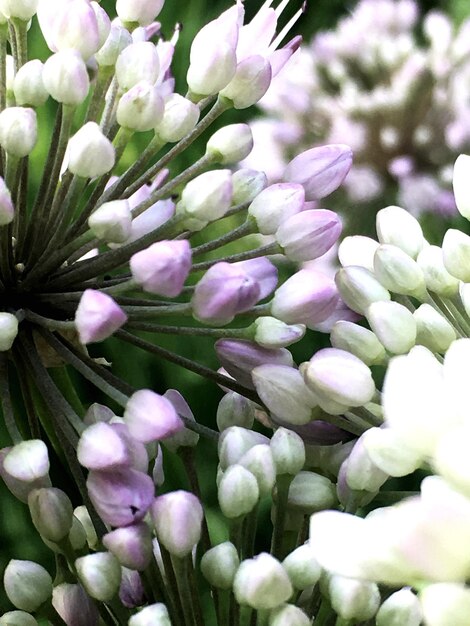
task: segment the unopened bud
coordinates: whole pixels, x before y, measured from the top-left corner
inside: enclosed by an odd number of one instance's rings
[[[100,176],[108,172],[113,168],[115,160],[115,151],[113,146],[109,139],[105,137],[99,126],[94,122],[88,122],[77,131],[70,139],[68,145],[68,168],[71,173],[84,178],[92,178]]]
[[[365,621],[372,618],[376,613],[380,604],[380,593],[376,584],[336,575],[334,575],[330,578],[329,585],[329,591],[331,604],[336,613],[344,619],[352,619],[358,621]]]
[[[289,599],[294,591],[286,572],[279,561],[267,553],[261,553],[252,559],[248,559],[242,562],[235,576],[234,585],[234,592],[238,603],[247,605],[258,610],[271,609],[278,607]]]
[[[78,576],[86,591],[91,597],[102,602],[110,601],[117,594],[121,579],[121,567],[118,561],[114,555],[108,552],[97,552],[78,558],[75,562]]]
[[[157,603],[145,607],[130,617],[128,624],[128,626],[172,626],[168,612],[168,611],[165,605],[161,603]]]
[[[416,344],[423,345],[434,352],[445,353],[453,341],[457,338],[455,330],[448,321],[429,304],[423,304],[414,311],[413,316],[416,320],[417,328]]]
[[[278,428],[270,440],[270,444],[271,450],[276,467],[277,474],[282,475],[286,474],[294,476],[301,471],[305,463],[305,445],[301,437],[291,430],[284,428]]]
[[[110,336],[127,321],[127,316],[124,312],[110,296],[97,290],[87,289],[83,293],[78,305],[75,315],[75,323],[79,337],[80,343],[85,344],[102,341]]]
[[[417,325],[412,313],[402,305],[396,302],[384,302],[375,302],[370,305],[366,312],[367,319],[372,329],[386,350],[394,354],[403,354],[407,352],[414,346],[416,341]]]
[[[162,141],[173,143],[179,141],[194,129],[198,121],[200,113],[199,108],[189,100],[176,93],[173,93],[165,99],[164,105],[163,116],[155,127],[155,132]]]
[[[207,551],[202,557],[200,565],[202,573],[211,586],[220,589],[231,589],[235,575],[240,563],[238,553],[235,547],[232,543],[227,541],[216,546]]]
[[[47,59],[44,65],[42,75],[44,86],[53,99],[63,104],[75,106],[81,104],[85,99],[88,93],[89,87],[89,79],[85,63],[79,53],[73,50],[65,50],[55,53]]]
[[[116,111],[116,119],[119,125],[130,130],[140,132],[148,131],[156,127],[163,115],[164,107],[164,103],[162,98],[159,93],[158,88],[146,81],[140,81],[123,94],[120,99]]]
[[[0,144],[7,153],[15,157],[25,157],[31,153],[37,141],[37,120],[35,111],[31,108],[17,107],[9,107],[0,112]]]
[[[404,588],[391,594],[382,604],[375,617],[376,626],[420,626],[423,617],[420,603],[416,595],[408,588]]]
[[[43,68],[43,63],[37,58],[26,63],[19,68],[15,76],[13,86],[13,90],[15,97],[16,103],[21,106],[26,106],[37,107],[43,105],[49,96],[49,94],[44,85],[42,76]]]
[[[41,536],[50,541],[58,543],[67,536],[71,530],[73,519],[73,509],[72,504],[66,493],[59,489],[50,487],[34,490],[29,494],[28,501],[28,505],[33,523]]]
[[[147,0],[143,2],[140,0],[116,0],[116,12],[122,22],[127,22],[131,23],[136,22],[141,26],[145,26],[152,23],[160,12],[164,4],[164,0]]]
[[[399,248],[413,259],[415,259],[423,247],[425,242],[421,226],[416,218],[407,211],[397,206],[390,206],[378,211],[376,218],[376,225],[378,238],[381,244],[390,244]]]
[[[370,330],[352,322],[340,320],[336,322],[331,331],[331,343],[333,347],[349,352],[361,360],[368,366],[383,363],[386,356],[385,350],[375,334]]]
[[[267,178],[265,173],[255,170],[245,169],[243,168],[236,171],[232,176],[233,192],[233,196],[232,201],[235,206],[247,202],[251,202],[267,186]]]
[[[37,620],[30,614],[23,611],[9,611],[0,616],[0,626],[39,626]]]
[[[306,516],[318,511],[332,508],[337,502],[335,485],[326,477],[314,472],[300,471],[293,479],[289,486],[288,499],[288,507],[302,512]]]
[[[20,560],[10,560],[4,571],[3,579],[5,592],[9,600],[17,608],[29,612],[33,612],[51,597],[52,593],[52,579],[48,572],[40,565],[32,561]]]
[[[116,529],[103,536],[103,545],[117,558],[121,565],[129,569],[142,571],[148,566],[153,554],[152,549],[152,538],[150,530],[145,521],[125,527]]]
[[[132,216],[128,200],[123,199],[104,203],[95,210],[88,219],[88,224],[93,234],[99,239],[103,240],[108,243],[121,243],[125,241],[129,238],[131,231]]]
[[[231,465],[224,473],[220,481],[218,488],[218,499],[221,510],[224,516],[230,519],[237,518],[246,514],[253,510],[259,499],[259,490],[258,483],[255,476],[251,472],[240,465]]]
[[[269,626],[311,626],[311,621],[304,611],[292,604],[287,604],[271,611],[269,618]]]
[[[217,410],[217,425],[220,432],[232,426],[238,426],[247,429],[251,429],[254,421],[254,414],[255,410],[252,402],[243,396],[233,391],[228,391],[223,397],[219,403]]]
[[[410,295],[420,298],[425,294],[425,282],[423,273],[420,267],[411,257],[398,247],[387,244],[382,244],[377,249],[374,256],[374,272],[376,277],[384,287],[393,292],[403,295]]]
[[[4,312],[0,312],[0,352],[4,352],[9,350],[11,348],[18,333],[18,320],[16,316],[10,313]]]
[[[222,165],[227,165],[239,162],[247,157],[253,148],[253,137],[250,127],[246,124],[233,124],[223,127],[214,133],[207,143],[206,150],[206,155],[212,157],[214,161]]]
[[[259,193],[253,200],[248,209],[248,214],[254,218],[260,233],[266,235],[275,234],[279,227],[285,220],[301,211],[303,207],[305,199],[305,193],[302,185],[291,183],[278,183],[268,187]]]
[[[152,506],[151,515],[158,541],[173,555],[182,558],[189,554],[201,538],[202,522],[204,513],[201,504],[196,496],[189,492],[180,490],[165,494],[156,498]]]
[[[155,84],[159,74],[160,68],[159,56],[156,48],[154,44],[150,42],[137,42],[130,45],[123,49],[118,58],[115,66],[116,76],[119,86],[122,90],[129,90],[140,82],[145,81],[151,84]]]
[[[459,284],[459,280],[450,274],[445,267],[443,257],[443,252],[441,248],[437,246],[427,246],[418,254],[417,262],[423,273],[427,289],[444,297],[452,296],[458,294]]]

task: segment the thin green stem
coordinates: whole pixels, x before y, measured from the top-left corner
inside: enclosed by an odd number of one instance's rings
[[[164,567],[167,584],[166,585],[166,589],[169,595],[177,617],[175,624],[182,626],[186,624],[180,597],[179,598],[177,581],[174,570],[171,556],[163,545],[160,544],[160,551]]]
[[[11,398],[8,371],[8,362],[6,354],[3,351],[0,355],[0,393],[3,416],[5,426],[10,438],[14,445],[20,443],[23,439],[16,423]]]
[[[277,494],[271,546],[271,554],[278,559],[282,558],[282,544],[284,533],[284,528],[287,510],[289,488],[294,476],[286,474],[282,474],[277,476],[276,486]]]
[[[210,260],[193,265],[190,272],[205,270],[220,262],[226,262],[233,263],[266,256],[267,255],[282,253],[280,246],[276,243],[272,243],[261,247],[243,252],[230,255],[220,258]]]
[[[214,338],[230,338],[250,340],[253,339],[253,331],[252,326],[239,329],[217,328],[210,328],[188,327],[160,325],[151,323],[132,321],[125,326],[129,329],[155,333],[188,336],[206,336]]]
[[[101,117],[100,126],[103,133],[107,135],[112,125],[115,109],[116,102],[118,94],[118,85],[116,77],[114,77],[111,82],[107,91],[105,98],[105,104],[103,113]]]
[[[192,602],[193,595],[190,588],[190,583],[187,559],[192,557],[180,558],[172,555],[171,558],[176,577],[179,596],[183,611],[186,626],[199,626],[196,621],[196,612]]]
[[[231,231],[213,240],[193,248],[192,253],[192,258],[196,257],[221,247],[229,243],[237,240],[245,236],[256,232],[256,223],[249,217],[244,223]]]
[[[10,20],[13,27],[16,45],[13,47],[15,55],[14,59],[15,61],[15,66],[16,72],[20,68],[27,62],[28,58],[27,31],[29,22],[14,18]]]
[[[105,98],[105,95],[110,85],[113,74],[113,66],[99,66],[97,75],[95,80],[93,92],[88,105],[88,109],[85,118],[85,122],[96,121],[100,116]]]

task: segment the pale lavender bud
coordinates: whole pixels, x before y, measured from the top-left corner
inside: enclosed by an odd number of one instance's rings
[[[258,194],[248,208],[248,214],[254,218],[260,233],[266,235],[275,234],[281,223],[301,211],[304,205],[305,197],[305,193],[302,185],[291,183],[277,183],[266,188]]]
[[[108,15],[105,10],[101,7],[97,1],[93,0],[90,4],[95,14],[96,21],[98,30],[98,50],[100,50],[106,41],[109,35],[111,28],[111,21]]]
[[[179,417],[172,403],[166,398],[150,390],[143,389],[134,393],[129,399],[126,406],[124,414],[124,419],[129,429],[130,434],[136,439],[144,443],[148,443],[159,440],[176,433],[184,428],[184,424]]]
[[[139,572],[122,566],[121,571],[121,581],[119,589],[119,599],[124,606],[128,608],[133,608],[142,606],[146,601],[144,586]]]
[[[261,55],[253,55],[241,60],[237,66],[235,74],[229,83],[219,94],[232,102],[235,109],[245,109],[255,104],[264,96],[270,85],[273,72],[269,61]]]
[[[52,593],[52,578],[44,567],[34,562],[25,560],[10,560],[5,569],[3,577],[4,586],[4,590],[11,603],[17,608],[27,612],[33,612],[51,597]]]
[[[278,607],[289,599],[294,591],[286,572],[279,561],[267,553],[262,553],[252,559],[247,559],[242,562],[235,576],[234,585],[235,597],[240,604],[246,604],[258,610],[273,609]]]
[[[260,171],[243,168],[234,173],[232,177],[233,192],[232,201],[235,206],[247,202],[251,202],[267,186],[267,178],[265,173]]]
[[[338,300],[338,293],[334,281],[326,275],[311,269],[302,269],[291,277],[276,290],[271,305],[271,314],[288,324],[304,323],[308,328],[325,320],[335,310]]]
[[[333,144],[310,149],[295,157],[288,165],[284,173],[284,180],[303,185],[305,192],[306,200],[318,200],[327,196],[337,189],[342,183],[350,170],[352,163],[352,152],[349,146],[341,144]]]
[[[198,107],[189,100],[176,93],[173,93],[165,98],[163,115],[161,119],[155,127],[156,134],[164,141],[173,143],[179,141],[194,129],[199,119],[200,111]]]
[[[163,463],[163,455],[162,450],[160,445],[158,445],[157,450],[157,454],[154,462],[154,466],[152,472],[152,477],[154,484],[158,487],[164,484],[165,480],[164,470]]]
[[[210,585],[216,588],[227,590],[231,589],[235,575],[240,563],[239,557],[235,547],[231,542],[227,541],[208,550],[202,557],[200,565],[202,574],[208,581]]]
[[[37,58],[26,63],[19,68],[15,76],[13,84],[13,90],[17,105],[36,107],[43,105],[49,96],[49,94],[44,85],[42,77],[43,63]]]
[[[108,552],[97,552],[76,559],[75,564],[76,570],[81,583],[88,594],[93,598],[102,602],[110,601],[116,595],[118,591],[121,579],[121,568],[119,563],[115,556]]]
[[[53,26],[53,39],[55,48],[59,51],[71,49],[77,51],[85,61],[98,51],[101,45],[97,16],[90,3],[86,0],[74,0],[60,7],[56,15]]]
[[[84,178],[91,178],[103,175],[108,172],[113,168],[115,161],[115,151],[113,146],[109,139],[105,136],[96,122],[88,122],[77,131],[70,139],[68,143],[67,153],[68,159],[68,168],[70,172]]]
[[[132,525],[116,529],[103,536],[103,545],[117,558],[121,565],[129,569],[143,571],[149,564],[153,554],[152,539],[150,529],[145,522],[140,522]]]
[[[313,555],[313,553],[308,543],[298,547],[285,558],[282,564],[288,574],[292,584],[295,589],[302,590],[316,584],[320,578],[323,569]]]
[[[113,426],[104,422],[99,422],[89,426],[82,434],[77,445],[77,458],[80,464],[90,470],[110,470],[130,466],[130,461],[129,452],[125,443]]]
[[[235,464],[230,466],[223,474],[218,486],[218,497],[219,505],[224,516],[230,519],[238,518],[252,511],[259,499],[260,493],[256,477],[248,470],[240,465]]]
[[[255,333],[254,339],[256,343],[265,348],[280,348],[285,347],[297,342],[305,335],[306,327],[302,324],[289,325],[273,317],[266,316],[258,318],[254,323]]]
[[[130,258],[130,267],[134,280],[147,292],[168,297],[174,297],[180,294],[191,267],[191,248],[189,242],[185,240],[173,240],[156,242],[146,249],[136,253]]]
[[[232,321],[237,314],[248,310],[261,299],[261,290],[258,281],[240,268],[226,262],[219,262],[211,267],[197,284],[193,294],[192,301],[193,314],[195,318],[204,323],[210,323],[218,325],[224,325]]]
[[[37,620],[30,614],[23,611],[9,611],[0,616],[0,626],[39,626]]]
[[[13,19],[18,19],[27,22],[36,14],[38,4],[38,0],[1,0],[0,5],[0,10],[6,18]]]
[[[188,555],[200,540],[202,528],[203,510],[198,498],[190,492],[179,490],[156,497],[151,509],[152,520],[158,540],[172,555],[182,558]]]
[[[198,230],[207,225],[209,222],[217,220],[223,217],[230,207],[232,198],[232,187],[231,174],[230,170],[213,170],[203,173],[195,178],[186,185],[181,195],[181,200],[177,206],[177,213],[182,214],[186,218],[185,225],[189,230]]]
[[[114,66],[121,52],[132,43],[132,36],[127,30],[118,24],[113,23],[106,40],[100,50],[96,53],[95,58],[99,66]]]
[[[183,428],[174,434],[166,438],[163,442],[166,448],[175,453],[180,446],[188,447],[192,447],[196,446],[199,440],[199,435],[188,428]],[[183,417],[192,422],[196,422],[194,416],[189,406],[182,395],[177,390],[169,389],[163,395],[163,397],[170,401],[178,414]]]
[[[132,216],[128,200],[124,199],[107,202],[98,207],[91,215],[88,220],[88,225],[93,234],[98,238],[106,242],[119,243],[126,241],[129,237],[131,232]]]
[[[246,158],[253,148],[253,137],[250,127],[246,124],[233,124],[223,127],[214,133],[207,143],[206,148],[206,155],[211,157],[216,162],[225,165],[236,163]]]
[[[96,510],[104,522],[117,527],[126,526],[142,520],[149,508],[154,498],[154,485],[152,479],[144,473],[131,469],[127,469],[110,472],[90,471],[87,481],[87,486],[90,498]]]
[[[71,50],[64,50],[49,57],[44,64],[42,76],[44,85],[49,94],[57,101],[64,104],[75,106],[81,104],[85,99],[88,93],[89,87],[89,79],[85,63],[77,51]]]
[[[291,353],[285,349],[269,349],[263,348],[254,343],[247,341],[224,339],[216,341],[215,347],[218,358],[220,362],[227,372],[243,385],[253,390],[254,386],[251,377],[252,370],[259,365],[266,363],[293,366],[293,359]]]
[[[130,45],[123,49],[116,61],[116,76],[119,86],[122,90],[129,90],[140,82],[145,81],[150,84],[154,84],[158,78],[160,70],[160,65],[158,53],[154,44],[150,42],[137,42]]]
[[[218,453],[221,470],[225,470],[230,466],[237,463],[245,453],[255,446],[269,443],[269,439],[261,434],[251,430],[237,426],[231,426],[222,432],[218,442]]]
[[[260,299],[263,299],[273,292],[277,285],[278,279],[278,271],[275,265],[265,257],[256,258],[237,262],[231,264],[232,266],[245,272],[252,278],[255,279],[260,287]]]
[[[16,316],[10,313],[4,312],[0,312],[0,352],[4,352],[10,350],[18,333],[18,320]]]
[[[104,405],[97,403],[93,403],[87,410],[83,419],[84,424],[88,426],[100,422],[108,422],[115,417],[114,412],[108,407]]]
[[[282,222],[275,234],[276,240],[283,249],[283,253],[292,261],[303,262],[315,259],[326,253],[335,243],[341,233],[342,225],[340,220],[336,213],[322,209],[303,211]]]
[[[31,108],[17,107],[9,107],[0,112],[0,144],[8,154],[17,157],[25,157],[31,153],[36,143],[37,137],[37,120],[35,111]]]
[[[98,626],[99,620],[99,613],[96,606],[80,584],[61,583],[54,587],[52,595],[52,605],[60,616],[68,626]]]
[[[50,487],[32,490],[28,497],[28,505],[32,521],[41,536],[50,541],[57,543],[66,537],[69,533],[72,527],[73,517],[73,509],[72,504],[66,493],[59,489]]]
[[[151,24],[163,8],[164,0],[117,0],[116,5],[116,11],[121,21],[130,23],[137,22],[141,26],[145,26]]]
[[[284,428],[278,428],[271,439],[270,444],[278,475],[288,474],[294,476],[301,471],[305,463],[305,446],[301,437],[291,430]]]
[[[85,344],[102,341],[110,336],[127,321],[127,317],[124,312],[110,296],[97,290],[88,289],[83,292],[75,314],[75,323],[79,337],[80,343]]]
[[[164,604],[156,603],[157,604],[148,605],[137,613],[136,613],[129,619],[128,626],[172,626],[167,609]]]
[[[116,120],[120,125],[133,131],[143,132],[151,130],[159,123],[162,118],[164,109],[164,103],[157,87],[146,81],[140,81],[123,94],[119,101],[116,112]]]
[[[218,428],[220,432],[232,426],[238,426],[249,429],[252,427],[254,420],[254,414],[255,410],[252,402],[236,392],[230,391],[223,396],[218,406],[216,419]]]

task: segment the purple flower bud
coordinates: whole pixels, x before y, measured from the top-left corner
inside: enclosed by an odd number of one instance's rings
[[[98,422],[109,422],[115,415],[111,409],[104,405],[97,403],[93,403],[88,409],[83,419],[84,424],[88,426]]]
[[[276,267],[265,256],[253,259],[233,263],[232,266],[241,269],[258,282],[260,289],[260,293],[259,300],[263,299],[273,292],[277,285],[278,279],[278,272]]]
[[[127,321],[127,317],[125,313],[109,295],[93,289],[88,289],[83,292],[75,314],[75,322],[81,344],[85,344],[102,341],[110,336]]]
[[[119,590],[119,598],[123,605],[128,608],[134,608],[145,604],[145,593],[143,583],[140,575],[137,571],[123,567],[122,572],[121,582]]]
[[[158,540],[171,554],[181,558],[189,554],[200,539],[202,526],[203,510],[198,498],[190,492],[180,490],[168,493],[155,499],[151,511],[152,518]]]
[[[115,422],[110,425],[114,432],[118,434],[125,446],[128,458],[128,467],[142,472],[147,473],[149,461],[149,454],[145,445],[145,444],[133,437],[130,432],[128,426],[124,423]]]
[[[174,297],[180,294],[191,267],[191,248],[188,240],[176,240],[174,241],[160,241],[133,255],[130,260],[130,267],[134,280],[147,292],[168,297]]]
[[[242,268],[236,266],[226,262],[219,262],[212,266],[198,283],[195,288],[192,300],[193,312],[195,318],[204,323],[210,323],[218,325],[224,325],[232,321],[237,314],[249,310],[261,297],[261,287],[257,280]]]
[[[150,390],[144,389],[136,392],[132,395],[127,404],[124,414],[124,418],[129,429],[131,436],[144,443],[159,440],[176,433],[184,427],[183,423],[179,417],[172,403],[166,398]]]
[[[284,180],[304,185],[306,200],[316,200],[326,197],[338,188],[342,184],[352,165],[352,152],[349,146],[341,144],[331,144],[310,149],[297,156],[288,164],[284,174]]]
[[[66,624],[68,626],[98,626],[99,620],[99,613],[97,607],[85,591],[82,586],[78,584],[61,583],[54,587],[52,595],[52,604],[54,608]]]
[[[351,434],[337,427],[322,420],[316,420],[304,425],[294,425],[283,421],[272,415],[271,421],[278,426],[287,428],[298,434],[306,444],[313,445],[330,446],[351,439]]]
[[[164,443],[165,447],[173,452],[177,451],[180,446],[196,446],[199,440],[199,435],[193,431],[187,428],[184,428],[175,434],[165,439]],[[178,414],[193,422],[196,422],[194,416],[189,406],[182,395],[176,390],[170,389],[165,392],[164,397],[169,400],[174,407]]]
[[[144,521],[133,525],[115,529],[103,536],[103,545],[116,556],[122,566],[131,569],[142,571],[149,565],[153,553],[152,540],[150,529]]]
[[[283,249],[285,255],[292,261],[303,262],[315,259],[326,253],[336,242],[342,230],[342,224],[337,214],[331,211],[322,209],[303,211],[282,222],[275,234],[276,239]]]
[[[239,382],[247,388],[254,389],[251,373],[254,368],[265,363],[293,366],[293,359],[291,353],[285,349],[269,349],[263,348],[254,343],[248,341],[221,339],[216,342],[215,347],[218,358],[225,369]]]
[[[323,274],[310,269],[302,269],[291,277],[276,290],[272,303],[271,310],[272,315],[288,324],[302,323],[309,327],[323,321],[335,310],[339,296],[334,281]]]
[[[126,526],[142,520],[151,505],[154,498],[154,485],[152,479],[144,473],[131,469],[124,469],[111,472],[90,471],[87,481],[87,486],[90,498],[96,510],[104,522],[117,527]]]
[[[324,320],[316,324],[311,324],[311,329],[314,330],[325,333],[330,333],[334,325],[339,321],[344,321],[357,322],[363,317],[348,307],[342,299],[339,297],[335,308],[331,314]]]

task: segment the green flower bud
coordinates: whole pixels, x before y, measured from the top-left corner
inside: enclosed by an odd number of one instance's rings
[[[349,352],[357,357],[367,365],[382,364],[386,358],[386,353],[384,348],[374,333],[368,329],[349,321],[341,320],[335,323],[331,331],[330,339],[333,347]]]
[[[375,302],[367,309],[366,313],[367,319],[372,329],[377,336],[379,340],[387,350],[393,354],[403,354],[408,352],[414,346],[416,341],[417,327],[416,321],[411,312],[402,305],[396,302]]]
[[[470,236],[457,229],[449,229],[446,233],[443,240],[442,247],[444,265],[446,269],[452,276],[465,282],[470,282]]]
[[[302,590],[307,588],[316,584],[320,578],[322,570],[320,565],[315,558],[309,545],[305,544],[298,547],[285,558],[282,564],[288,574],[292,584],[295,589]]]
[[[251,472],[240,465],[232,465],[224,473],[220,481],[218,489],[218,498],[220,507],[224,516],[231,519],[237,518],[250,512],[258,502],[259,496],[259,489],[257,481],[255,477]]]
[[[265,173],[256,170],[244,169],[242,168],[234,173],[232,177],[233,192],[232,201],[235,206],[246,202],[251,202],[267,185],[267,178]]]
[[[232,586],[235,575],[240,563],[238,554],[236,548],[232,543],[227,541],[216,546],[207,551],[202,557],[200,566],[202,574],[206,578],[210,585],[216,588],[229,590]]]
[[[104,602],[111,600],[117,594],[121,580],[121,567],[118,561],[114,555],[108,552],[98,552],[76,559],[75,564],[80,581],[88,594],[95,599]]]
[[[214,133],[207,143],[206,150],[206,155],[212,157],[216,163],[223,165],[227,165],[239,162],[247,157],[253,148],[253,139],[250,127],[246,124],[233,124],[223,127]]]
[[[35,489],[28,495],[28,505],[33,523],[41,536],[50,541],[55,542],[59,542],[67,536],[72,528],[73,516],[73,509],[71,501],[62,490],[51,487],[49,488]]]
[[[416,320],[417,330],[416,344],[422,345],[434,352],[444,354],[452,342],[457,338],[455,330],[448,321],[429,304],[422,304],[419,308],[414,311],[413,316]]]
[[[242,562],[235,576],[234,583],[234,591],[237,602],[243,605],[247,605],[258,610],[277,608],[289,599],[293,592],[293,588],[286,572],[280,562],[272,556],[266,553],[261,553],[253,559],[248,559]]]
[[[443,256],[443,252],[440,247],[432,245],[424,248],[418,255],[417,262],[423,273],[427,289],[443,297],[452,296],[458,294],[459,284],[458,279],[451,275],[447,270],[444,264]]]
[[[336,613],[344,619],[349,619],[357,621],[365,621],[372,618],[376,613],[380,604],[380,593],[376,584],[374,583],[334,575],[330,577],[329,586],[329,592],[331,604]]]
[[[337,503],[336,490],[335,485],[327,478],[319,474],[305,471],[300,471],[294,478],[289,486],[288,499],[288,504],[289,508],[294,508],[301,511],[305,514],[311,514],[318,511],[331,508]]]
[[[339,270],[336,274],[335,281],[342,298],[347,305],[349,307],[357,313],[364,314],[366,310],[373,302],[384,301],[388,301],[391,299],[390,294],[385,288],[377,279],[372,272],[363,267],[355,266],[349,266]]]
[[[258,483],[259,493],[261,498],[270,495],[274,486],[276,478],[276,468],[270,446],[266,444],[261,444],[253,447],[244,454],[239,461],[239,464],[249,470],[255,477]]]
[[[424,297],[426,289],[424,275],[419,265],[410,256],[394,245],[384,244],[377,248],[374,257],[374,272],[376,277],[384,287],[393,292],[404,295],[411,295],[419,298]]]
[[[294,605],[287,604],[272,611],[269,618],[269,626],[310,626],[311,622],[308,616],[301,609]]]
[[[155,603],[144,608],[130,618],[128,622],[128,626],[172,626],[166,606],[161,603]]]
[[[237,426],[242,428],[251,429],[254,421],[255,411],[254,403],[234,391],[228,391],[220,401],[217,410],[216,420],[219,431],[222,432],[233,426]]]
[[[304,465],[305,461],[305,446],[303,440],[297,433],[285,428],[278,428],[271,439],[270,444],[271,450],[276,467],[277,475],[281,475],[286,474],[294,476],[300,472]]]
[[[81,524],[86,534],[86,539],[88,546],[92,549],[96,548],[98,541],[95,529],[88,511],[86,506],[82,505],[74,508],[74,515],[78,520]]]
[[[38,626],[38,622],[33,616],[28,613],[21,611],[10,611],[3,614],[0,618],[0,626]]]
[[[28,612],[32,612],[36,610],[52,596],[52,579],[48,572],[40,565],[32,561],[20,560],[10,560],[4,572],[4,587],[6,595],[13,605],[19,609]]]
[[[383,603],[375,616],[376,626],[419,626],[422,621],[422,613],[419,601],[416,595],[408,588],[403,588],[389,596]]]

